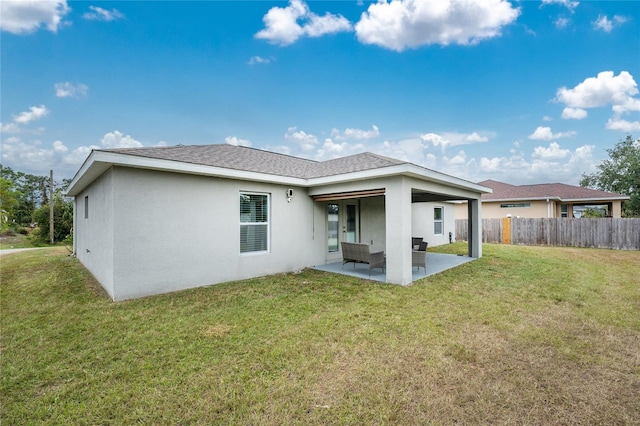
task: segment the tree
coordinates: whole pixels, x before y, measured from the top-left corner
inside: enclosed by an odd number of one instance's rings
[[[5,231],[14,221],[16,210],[18,206],[18,198],[20,194],[15,190],[13,182],[7,179],[0,178],[0,230]]]
[[[587,218],[601,218],[605,217],[605,215],[602,210],[594,208],[589,207],[584,211],[582,217]]]
[[[73,205],[70,201],[65,201],[59,192],[54,198],[54,241],[62,241],[70,234],[73,226]],[[44,205],[33,213],[33,220],[38,223],[39,227],[38,232],[38,237],[44,241],[49,241],[49,223],[50,213],[48,205]]]
[[[640,139],[635,139],[629,134],[624,141],[622,140],[616,144],[614,148],[607,150],[609,158],[597,166],[597,172],[590,174],[582,174],[580,182],[580,186],[606,191],[613,192],[629,196],[630,200],[623,202],[623,214],[628,217],[633,216],[640,216]]]
[[[0,165],[0,179],[4,179],[10,182],[13,193],[16,197],[17,203],[12,212],[12,219],[16,226],[28,226],[32,221],[34,212],[40,207],[49,203],[49,176],[37,176],[13,170],[9,167]],[[68,186],[69,180],[65,179],[61,182],[54,182],[55,193],[57,193]]]

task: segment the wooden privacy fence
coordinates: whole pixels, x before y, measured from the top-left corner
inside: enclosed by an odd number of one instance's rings
[[[499,243],[525,245],[538,245],[588,247],[628,250],[640,250],[640,218],[582,218],[578,219],[562,218],[506,218],[502,219],[482,219],[482,237],[484,243]],[[456,223],[456,240],[468,240],[467,219],[458,219]]]

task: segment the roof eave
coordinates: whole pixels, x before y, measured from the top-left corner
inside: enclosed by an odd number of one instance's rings
[[[552,200],[562,202],[582,202],[580,203],[589,202],[619,201],[627,200],[631,198],[627,196],[603,197],[595,197],[573,198],[563,198],[556,196],[550,196],[548,197],[522,197],[518,198],[512,197],[513,198],[490,199],[483,199],[482,202],[501,202],[524,201],[541,201]]]
[[[444,184],[477,193],[491,193],[492,189],[458,178],[408,163],[400,164],[360,171],[308,179],[226,168],[189,163],[179,161],[137,156],[122,153],[94,150],[90,154],[67,188],[66,195],[72,197],[79,194],[108,169],[114,166],[121,166],[152,170],[208,176],[303,187],[309,187],[402,175]]]
[[[314,178],[307,180],[310,187],[326,185],[363,180],[388,177],[402,175],[449,185],[454,187],[479,193],[491,193],[492,189],[478,184],[418,166],[408,163],[394,165],[372,169]]]
[[[113,166],[121,166],[152,170],[216,177],[220,177],[295,186],[306,186],[306,180],[299,178],[218,167],[188,163],[177,161],[151,158],[104,151],[93,151],[85,162],[68,187],[66,196],[75,196],[108,169]]]
[[[521,197],[517,198],[513,197],[513,198],[490,199],[482,199],[482,202],[500,202],[523,201],[544,201],[548,200],[561,201],[563,200],[559,197],[555,196],[551,196],[547,197]]]
[[[631,198],[628,196],[616,196],[612,197],[599,197],[593,198],[589,197],[585,198],[563,199],[562,200],[562,201],[567,202],[598,202],[621,201],[628,200]]]

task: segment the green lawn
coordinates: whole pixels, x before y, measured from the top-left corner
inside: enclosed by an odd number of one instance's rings
[[[36,247],[30,239],[26,235],[18,234],[14,234],[16,235],[0,236],[0,250],[8,249],[27,248],[31,248]]]
[[[303,424],[640,424],[640,252],[484,245],[484,258],[402,288],[309,270],[118,303],[111,303],[99,285],[63,247],[2,256],[0,294],[1,355],[0,416],[3,424]],[[438,251],[465,250],[456,243]]]

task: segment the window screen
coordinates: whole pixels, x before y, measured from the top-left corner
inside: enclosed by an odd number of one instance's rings
[[[241,253],[262,252],[269,250],[269,198],[268,194],[262,194],[240,193],[240,249]]]
[[[434,210],[434,235],[442,235],[443,233],[443,207],[435,207]]]

